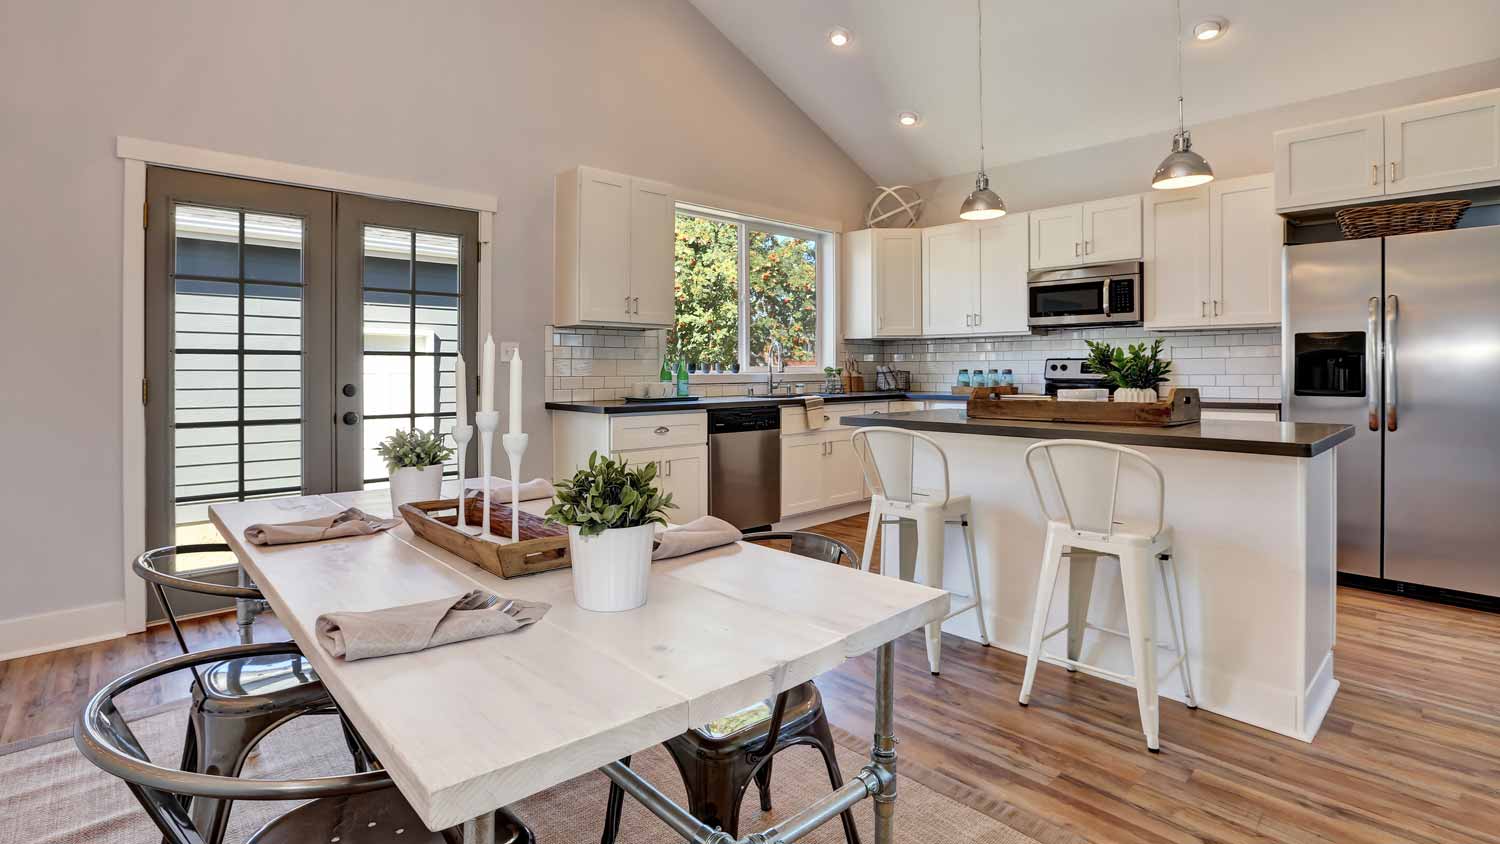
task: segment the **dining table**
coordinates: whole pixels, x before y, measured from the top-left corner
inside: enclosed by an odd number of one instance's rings
[[[599,770],[691,844],[736,844],[736,837],[702,823],[621,760],[681,733],[755,705],[874,649],[876,653],[871,761],[839,789],[809,796],[805,808],[766,829],[739,837],[738,844],[790,844],[864,799],[874,800],[874,844],[893,844],[896,789],[893,677],[895,640],[948,614],[949,592],[741,541],[652,564],[646,605],[623,613],[590,612],[576,606],[568,570],[503,579],[414,535],[406,524],[371,535],[294,545],[257,546],[243,538],[248,526],[328,516],[353,507],[381,517],[391,513],[389,490],[374,490],[211,504],[211,519],[348,719],[430,830],[461,829],[464,844],[487,844],[516,837],[506,827],[518,820],[505,807],[591,771]],[[352,661],[334,657],[317,641],[316,619],[329,612],[378,610],[464,594],[476,588],[510,599],[550,603],[544,618],[517,631],[403,654]],[[521,509],[541,514],[549,501],[524,502]]]

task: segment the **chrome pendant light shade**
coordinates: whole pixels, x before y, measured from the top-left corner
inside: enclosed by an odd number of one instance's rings
[[[976,9],[978,17],[979,120],[980,138],[980,166],[976,177],[974,190],[967,196],[961,207],[959,217],[964,220],[988,220],[1004,216],[1007,212],[1003,200],[989,188],[989,181],[984,164],[984,127],[983,70],[982,0],[976,0]]]
[[[1151,187],[1161,190],[1184,189],[1208,183],[1214,179],[1212,168],[1206,160],[1191,149],[1191,133],[1185,128],[1183,108],[1182,80],[1181,1],[1176,2],[1176,31],[1179,128],[1173,137],[1172,150],[1155,170]]]

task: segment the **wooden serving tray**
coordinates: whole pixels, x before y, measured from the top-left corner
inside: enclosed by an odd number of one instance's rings
[[[951,387],[951,394],[956,396],[981,397],[993,394],[998,395],[1014,395],[1019,393],[1019,389],[1014,385],[1006,385],[1002,386],[991,386],[973,387],[955,386]]]
[[[570,567],[569,540],[566,528],[548,523],[541,517],[523,511],[519,515],[520,541],[501,544],[457,531],[457,501],[452,498],[403,504],[399,512],[416,535],[502,578],[517,577]],[[491,499],[491,533],[509,538],[511,525],[511,507]],[[470,526],[482,524],[482,499],[476,496],[467,499],[466,519]],[[447,510],[451,515],[432,515]]]
[[[1200,397],[1197,388],[1174,388],[1160,401],[1147,403],[1078,401],[1059,401],[1050,397],[1000,399],[978,394],[971,396],[967,406],[968,416],[976,418],[1170,427],[1200,422]]]

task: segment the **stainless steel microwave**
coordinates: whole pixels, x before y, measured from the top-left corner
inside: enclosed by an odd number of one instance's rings
[[[1139,324],[1142,320],[1143,296],[1142,286],[1143,264],[1139,261],[1061,269],[1032,271],[1028,275],[1028,325],[1035,327],[1075,327],[1095,325],[1120,325]]]

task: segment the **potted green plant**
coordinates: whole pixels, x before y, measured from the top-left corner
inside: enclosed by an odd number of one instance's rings
[[[398,430],[387,437],[376,448],[376,453],[384,460],[389,472],[392,507],[394,513],[403,503],[432,500],[440,498],[443,472],[442,464],[453,457],[453,450],[444,441],[444,434],[414,428],[410,430]]]
[[[1143,343],[1122,347],[1114,347],[1104,342],[1087,341],[1090,354],[1087,362],[1091,370],[1102,375],[1105,382],[1116,388],[1112,399],[1117,402],[1153,402],[1159,399],[1155,386],[1168,380],[1171,369],[1171,361],[1162,359],[1163,340],[1157,339],[1148,347]]]
[[[575,600],[586,611],[613,612],[634,609],[646,603],[655,525],[666,525],[665,510],[675,508],[670,493],[663,493],[657,484],[657,464],[649,461],[630,468],[625,459],[616,460],[593,452],[585,468],[578,470],[571,478],[558,483],[554,502],[547,511],[548,521],[568,526]]]

